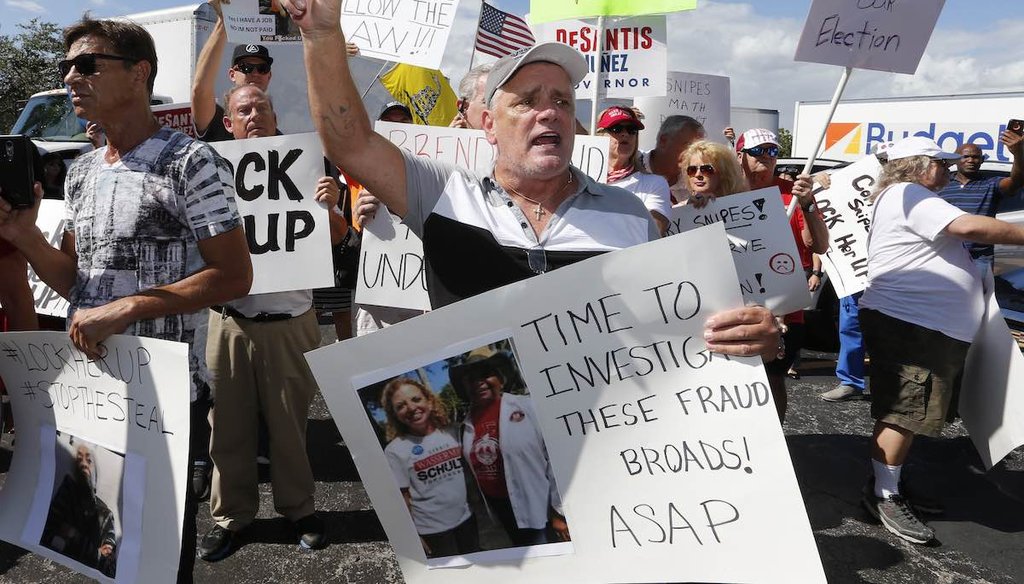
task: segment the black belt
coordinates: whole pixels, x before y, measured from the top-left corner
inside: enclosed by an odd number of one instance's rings
[[[294,317],[287,313],[272,313],[260,312],[253,316],[247,316],[229,306],[214,305],[209,308],[225,317],[248,320],[255,322],[270,322],[287,320]]]

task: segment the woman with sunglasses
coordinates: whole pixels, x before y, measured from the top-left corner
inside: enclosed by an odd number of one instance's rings
[[[657,224],[662,236],[667,231],[671,212],[671,197],[668,182],[659,175],[643,172],[639,156],[639,139],[638,134],[644,127],[636,110],[619,106],[613,106],[604,110],[599,117],[597,134],[608,135],[610,139],[609,161],[607,183],[620,187],[633,193],[642,200]]]
[[[750,190],[743,172],[732,150],[724,145],[709,141],[703,140],[694,143],[680,155],[681,171],[687,176],[690,197],[687,203],[701,209],[716,198]]]

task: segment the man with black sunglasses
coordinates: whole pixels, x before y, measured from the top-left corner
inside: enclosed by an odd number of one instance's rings
[[[229,165],[208,146],[168,128],[160,127],[149,105],[158,68],[154,42],[146,30],[129,21],[85,19],[63,31],[67,59],[60,65],[77,117],[96,121],[106,132],[107,145],[77,158],[66,177],[66,229],[59,249],[53,248],[35,225],[39,207],[16,212],[0,201],[0,236],[14,244],[26,256],[40,278],[69,301],[68,331],[73,344],[92,358],[99,358],[102,342],[114,333],[143,336],[188,343],[192,403],[196,404],[207,387],[205,307],[247,295],[253,277],[248,248],[234,200],[233,178]],[[192,582],[195,548],[197,502],[193,492],[187,486],[177,582]],[[207,448],[208,444],[192,440],[189,455]],[[36,184],[36,197],[42,197],[42,185]]]
[[[828,229],[816,208],[812,190],[812,178],[801,174],[795,183],[776,177],[775,170],[779,149],[779,144],[775,133],[766,128],[749,129],[741,135],[735,144],[738,160],[752,190],[774,186],[778,186],[782,194],[782,201],[787,207],[794,196],[798,198],[799,206],[789,221],[800,256],[803,269],[808,271],[813,265],[813,253],[822,254],[829,250]],[[786,350],[784,356],[765,364],[780,419],[784,419],[787,400],[785,385],[785,377],[802,347],[804,319],[802,310],[784,316],[787,331],[784,336]]]

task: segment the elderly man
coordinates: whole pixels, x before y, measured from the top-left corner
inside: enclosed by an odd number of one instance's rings
[[[1004,198],[1020,196],[1024,185],[1024,137],[1012,131],[1003,131],[1000,135],[1000,141],[1013,156],[1013,162],[1009,177],[992,176],[988,177],[981,175],[980,168],[984,158],[978,145],[971,143],[962,145],[956,152],[961,156],[957,162],[957,171],[947,185],[939,192],[939,196],[958,208],[968,213],[990,217],[995,217]],[[975,263],[983,272],[990,272],[994,261],[994,248],[992,244],[984,243],[969,243],[967,246]]]
[[[214,466],[210,508],[215,524],[199,545],[199,558],[218,562],[234,551],[236,534],[253,522],[259,509],[258,476],[256,459],[259,416],[266,421],[272,463],[270,469],[275,509],[294,523],[300,547],[314,550],[326,545],[324,523],[314,512],[314,480],[306,452],[306,426],[309,407],[318,387],[302,354],[319,347],[320,335],[310,289],[252,295],[210,308],[207,354],[216,401],[212,410],[210,451]],[[270,98],[256,86],[248,85],[232,88],[223,99],[228,108],[222,123],[236,140],[277,135],[276,119]],[[331,210],[338,203],[340,190],[334,178],[321,177],[315,198]]]
[[[671,115],[664,119],[658,131],[656,147],[649,151],[641,151],[640,159],[644,172],[661,175],[668,183],[675,203],[684,202],[688,197],[685,180],[680,180],[680,170],[679,155],[695,141],[705,139],[706,135],[703,125],[693,117],[682,115]]]
[[[484,100],[484,94],[487,77],[493,66],[490,62],[472,68],[460,82],[458,88],[459,93],[458,108],[458,113],[451,123],[450,127],[477,129],[482,128],[482,117],[486,104]]]
[[[10,241],[24,254],[42,280],[69,301],[69,334],[73,344],[94,358],[102,352],[101,343],[112,334],[125,333],[188,343],[193,401],[207,390],[205,307],[247,295],[253,277],[246,242],[234,201],[233,180],[228,164],[208,146],[158,124],[149,106],[158,65],[153,40],[144,29],[127,21],[84,19],[63,32],[67,58],[58,64],[78,117],[96,121],[106,130],[107,146],[79,156],[66,178],[66,228],[60,249],[53,248],[35,225],[38,207],[16,212],[0,201],[0,236]],[[187,489],[179,581],[192,581],[196,504],[191,488]],[[208,444],[192,442],[190,450],[204,450]]]
[[[497,146],[497,157],[492,175],[482,178],[471,172],[408,155],[372,130],[344,56],[339,0],[307,0],[301,3],[283,0],[303,34],[312,115],[329,156],[357,178],[422,237],[428,270],[428,289],[435,308],[586,258],[659,237],[653,220],[640,201],[627,191],[597,183],[570,165],[575,107],[573,86],[587,73],[587,63],[577,51],[557,43],[544,43],[500,59],[489,74],[485,92],[488,107],[483,114],[483,128],[489,141]],[[744,355],[774,355],[778,348],[778,332],[768,311],[758,306],[729,310],[709,318],[706,337],[709,350]]]
[[[812,253],[824,254],[829,247],[828,230],[817,210],[813,210],[814,199],[811,193],[812,182],[809,176],[801,175],[795,183],[774,176],[779,149],[779,144],[775,134],[765,128],[746,130],[735,143],[738,159],[751,189],[756,189],[778,186],[782,194],[782,201],[787,207],[794,196],[799,200],[799,206],[791,218],[790,223],[804,270],[810,270],[813,265]],[[784,419],[787,401],[785,377],[797,356],[802,344],[804,320],[802,310],[785,316],[786,327],[784,356],[768,363],[766,367],[780,419]]]

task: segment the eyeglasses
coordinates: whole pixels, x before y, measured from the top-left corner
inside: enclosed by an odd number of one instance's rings
[[[702,175],[707,176],[713,176],[716,174],[716,170],[714,166],[707,164],[703,164],[701,165],[691,165],[686,167],[686,172],[687,176],[692,177],[696,176],[698,172]]]
[[[937,164],[942,167],[946,168],[950,168],[954,163],[955,165],[955,160],[951,159],[944,159],[930,158],[930,162]]]
[[[89,76],[94,75],[97,71],[97,59],[122,61],[136,63],[139,59],[114,55],[98,53],[83,53],[70,60],[62,60],[58,62],[58,69],[62,78],[67,76],[73,66],[81,76]]]
[[[638,127],[631,125],[621,125],[617,125],[606,129],[609,133],[617,135],[623,132],[625,132],[631,135],[637,135],[639,131]]]
[[[237,63],[233,67],[243,74],[247,75],[252,73],[254,70],[261,74],[265,75],[271,72],[271,65],[267,63]]]
[[[779,152],[778,146],[770,145],[772,146],[757,146],[742,150],[754,157],[758,157],[766,154],[770,157],[774,158],[778,156]]]
[[[539,244],[527,250],[527,257],[530,270],[537,274],[541,274],[546,272],[548,268],[547,263],[546,251]]]

